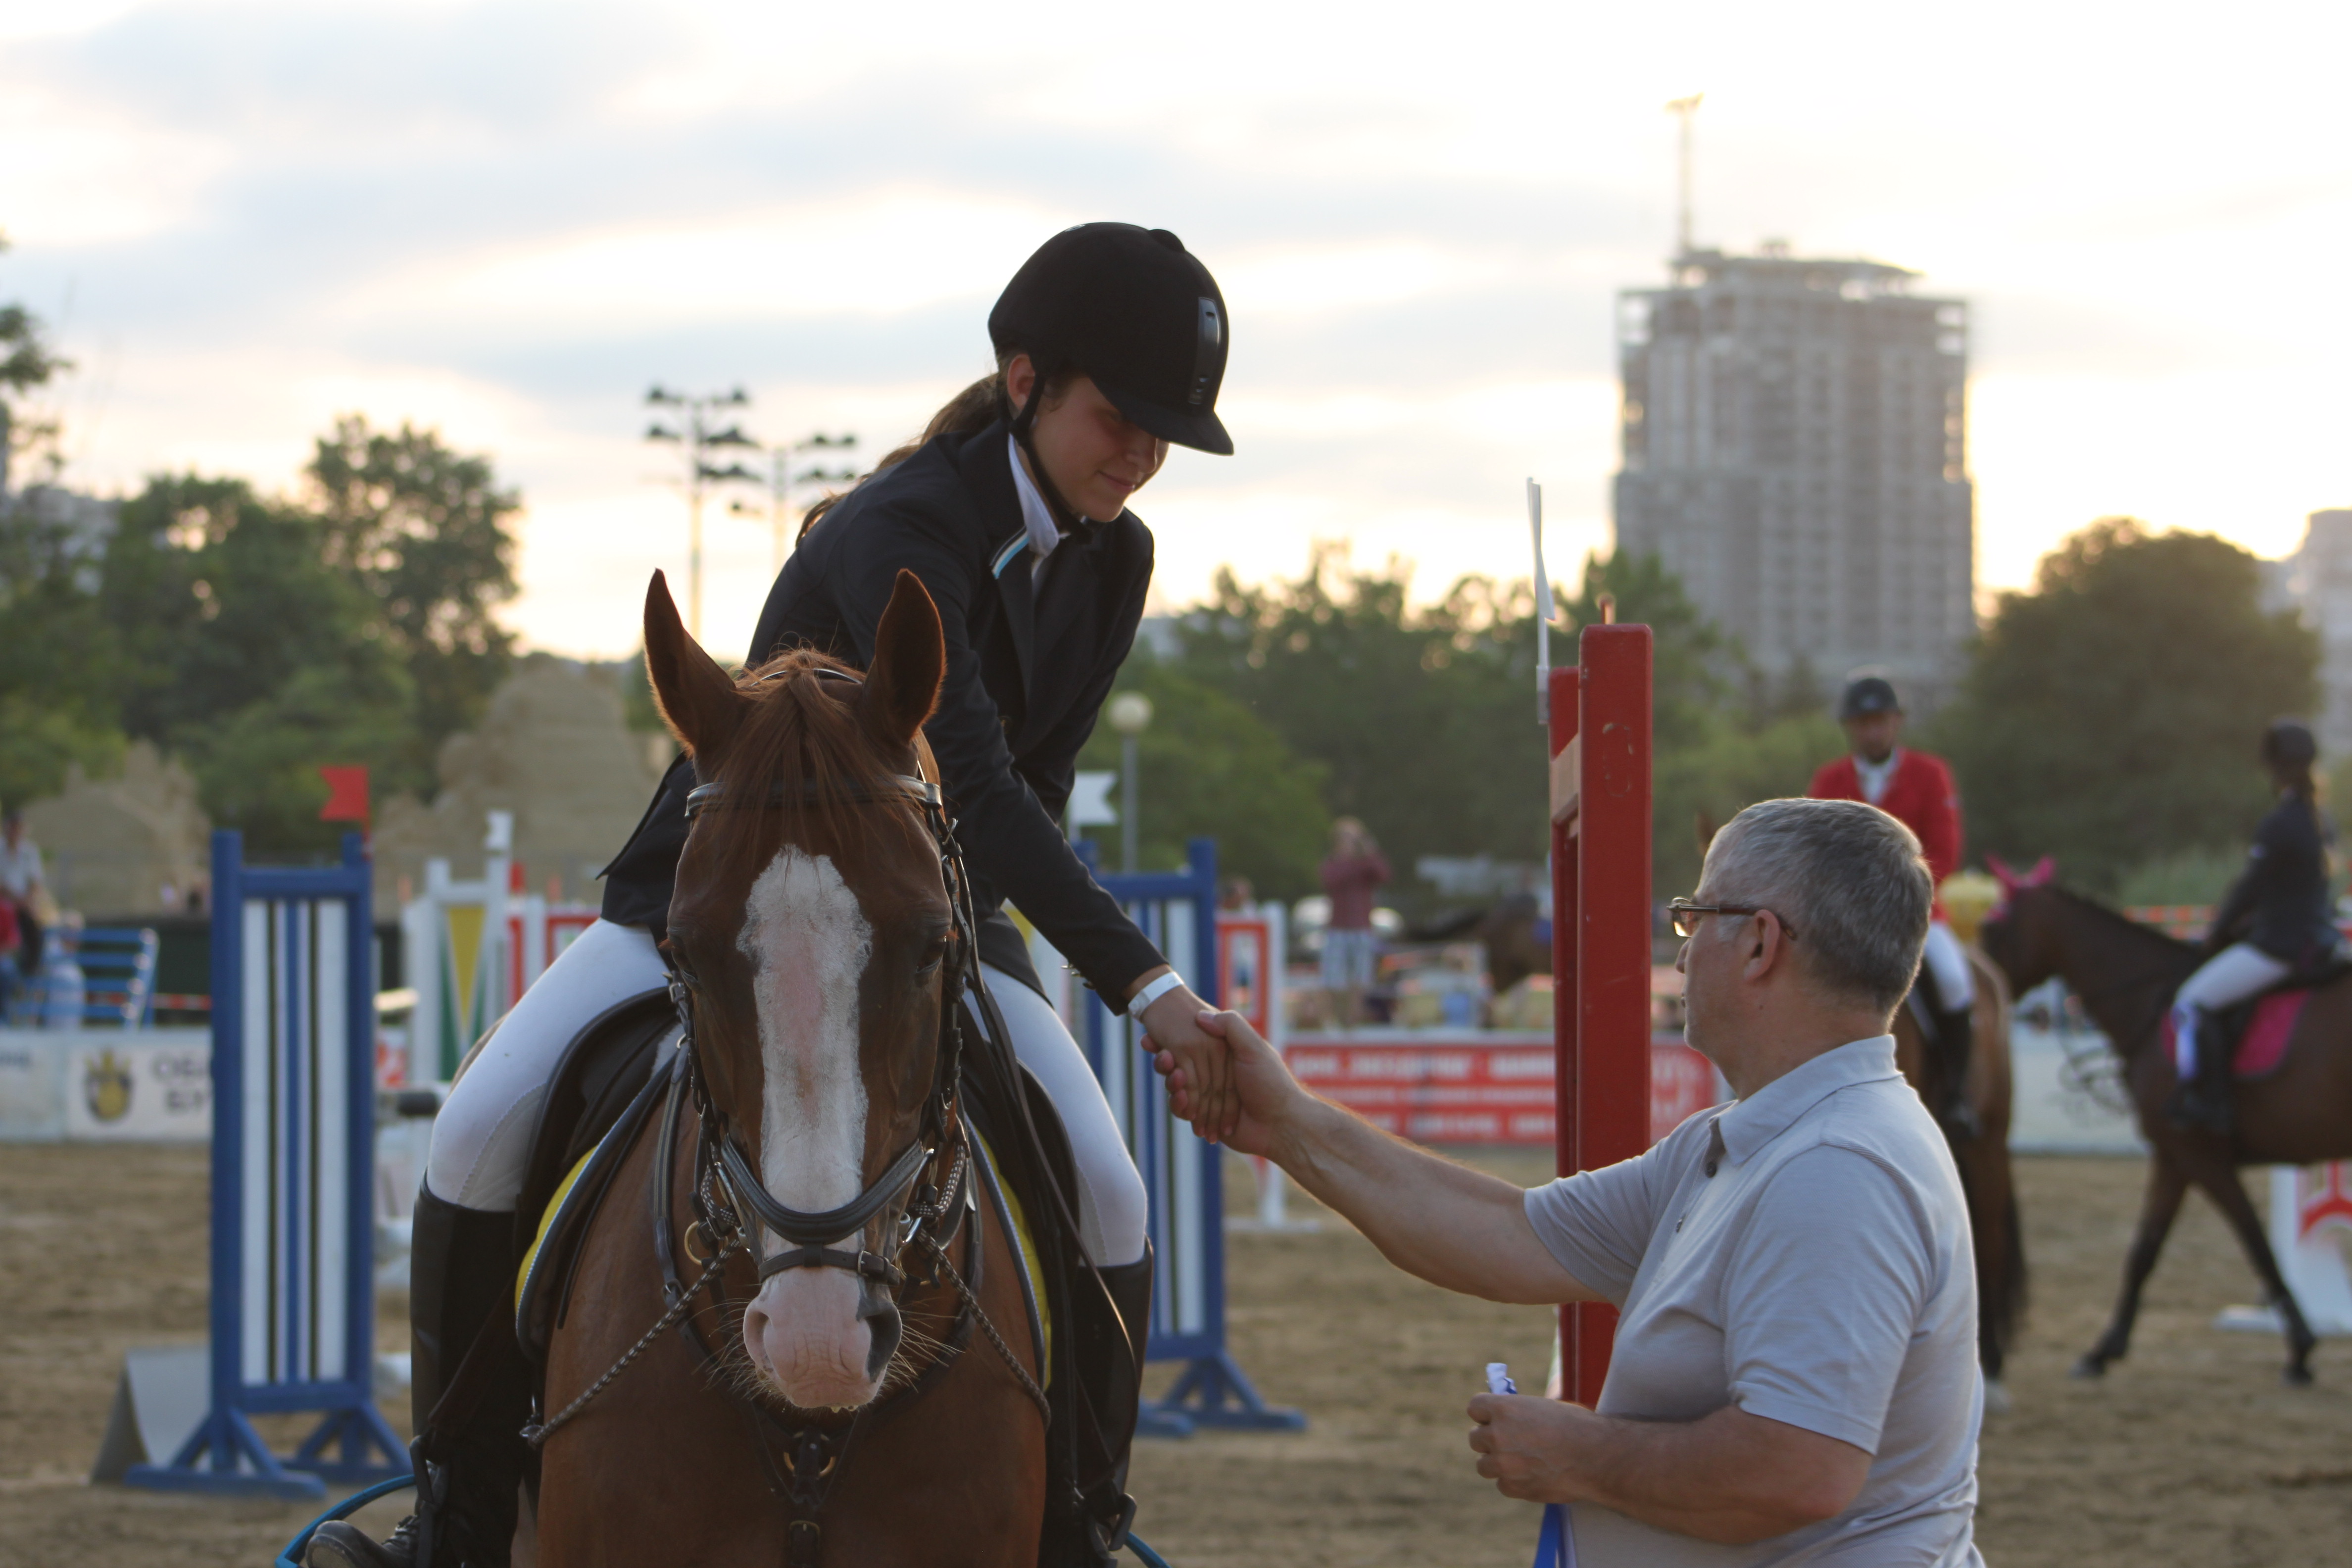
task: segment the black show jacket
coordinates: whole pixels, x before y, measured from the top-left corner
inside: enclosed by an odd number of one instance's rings
[[[1007,900],[1016,905],[1115,1008],[1139,977],[1165,961],[1073,852],[1057,826],[1073,786],[1076,758],[1134,640],[1153,565],[1153,538],[1131,511],[1068,534],[1055,550],[1036,587],[1003,423],[969,436],[945,436],[849,492],[801,542],[772,590],[753,637],[750,666],[795,647],[814,646],[864,669],[871,663],[877,626],[901,568],[914,570],[934,599],[942,619],[948,662],[939,710],[926,727],[971,875],[988,960],[1026,978],[1026,956],[1005,949],[1009,925],[986,918]],[[686,830],[685,796],[696,780],[683,757],[671,767],[631,839],[606,870],[603,918],[663,932]]]

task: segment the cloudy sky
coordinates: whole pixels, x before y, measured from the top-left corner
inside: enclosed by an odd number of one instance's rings
[[[2124,511],[2284,553],[2314,508],[2351,505],[2352,144],[2341,120],[2348,13],[2325,5],[1815,4],[1305,5],[793,6],[625,4],[194,5],[0,0],[0,292],[43,313],[80,368],[56,394],[75,483],[106,490],[185,466],[289,486],[311,437],[342,410],[436,426],[524,490],[523,593],[509,617],[531,645],[582,654],[626,650],[646,572],[684,563],[684,500],[663,482],[676,459],[642,441],[646,385],[750,388],[749,427],[769,439],[853,428],[872,447],[901,437],[986,363],[986,307],[1027,251],[1064,224],[1108,216],[1174,228],[1221,278],[1236,342],[1222,407],[1241,451],[1228,460],[1180,452],[1138,505],[1159,536],[1162,603],[1188,602],[1226,562],[1250,578],[1297,571],[1314,539],[1347,539],[1361,562],[1408,556],[1428,593],[1462,571],[1525,574],[1521,478],[1545,481],[1555,573],[1605,540],[1614,450],[1613,291],[1658,280],[1674,225],[1672,97],[1699,90],[1697,239],[1895,261],[1975,309],[1972,412],[1980,582],[2016,585],[2057,537],[2095,516]],[[745,640],[772,563],[765,522],[710,515],[708,633],[730,651]]]

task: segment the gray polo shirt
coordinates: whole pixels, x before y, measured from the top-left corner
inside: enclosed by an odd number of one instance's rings
[[[1748,1547],[1720,1546],[1665,1531],[1590,1503],[1571,1509],[1579,1568],[1722,1568],[1794,1563],[1979,1568],[1972,1535],[1977,1443],[1982,1406],[1970,1233],[1958,1174],[1940,1132],[1896,1068],[1891,1035],[1832,1049],[1732,1105],[1696,1114],[1643,1156],[1528,1191],[1525,1209],[1537,1234],[1565,1269],[1622,1310],[1599,1411],[1622,1418],[1691,1422],[1731,1403],[1748,1413],[1826,1435],[1874,1456],[1862,1491],[1838,1518]]]

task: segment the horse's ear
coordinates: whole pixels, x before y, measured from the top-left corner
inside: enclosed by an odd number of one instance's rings
[[[862,700],[862,716],[875,735],[898,747],[910,746],[936,708],[945,671],[945,650],[940,616],[934,602],[915,573],[902,569],[898,573],[892,595],[877,624],[874,657],[866,679]]]
[[[682,746],[698,762],[709,763],[727,749],[745,708],[733,681],[684,628],[661,572],[656,570],[649,583],[645,609],[645,658],[649,683],[661,717]]]

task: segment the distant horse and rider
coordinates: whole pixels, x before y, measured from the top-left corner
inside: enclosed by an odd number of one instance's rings
[[[2245,1164],[2301,1165],[2352,1158],[2352,973],[2328,906],[2325,819],[2317,812],[2313,776],[2317,747],[2305,725],[2284,720],[2268,730],[2262,747],[2278,797],[2255,836],[2248,864],[2200,944],[2181,941],[2056,885],[2049,860],[2022,874],[1992,861],[2007,896],[1980,929],[1980,944],[2019,994],[2056,977],[2064,981],[2117,1054],[2141,1134],[2152,1150],[2141,1214],[2110,1323],[2075,1365],[2076,1375],[2095,1377],[2126,1353],[2143,1289],[2190,1185],[2203,1191],[2228,1221],[2277,1313],[2289,1353],[2283,1375],[2290,1385],[2308,1384],[2315,1340],[2237,1173]]]

